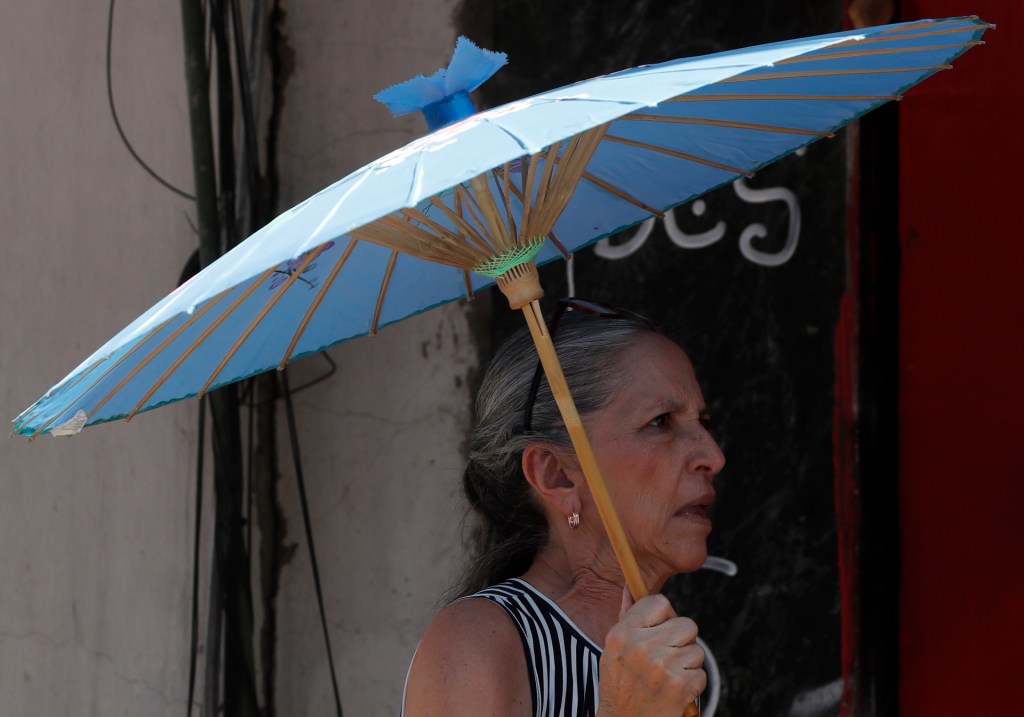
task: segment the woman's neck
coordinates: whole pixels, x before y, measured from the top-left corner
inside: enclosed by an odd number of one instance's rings
[[[613,559],[609,567],[606,561],[592,555],[593,560],[573,560],[561,546],[549,545],[539,551],[529,569],[522,577],[534,587],[555,602],[566,614],[594,643],[603,648],[607,633],[618,620],[621,608],[624,579]]]

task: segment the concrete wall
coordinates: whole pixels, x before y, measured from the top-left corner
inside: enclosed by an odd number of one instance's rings
[[[10,440],[0,443],[0,541],[0,711],[5,715],[181,715],[186,707],[196,405],[187,402],[140,416],[130,424],[94,427],[71,439]],[[5,278],[0,284],[0,394],[3,413],[12,418],[106,339],[172,288],[196,241],[185,217],[193,207],[146,176],[119,142],[107,106],[104,71],[106,6],[40,2],[9,7],[0,26],[0,227],[0,252]],[[455,500],[470,403],[466,377],[477,365],[464,307],[448,306],[330,352],[341,368],[332,379],[296,396],[303,453],[327,604],[346,715],[396,713],[406,666],[426,618],[454,576],[460,556],[461,504]],[[419,118],[394,119],[370,98],[377,89],[446,64],[454,39],[450,18],[454,1],[388,2],[284,2],[284,30],[296,64],[286,85],[279,148],[281,208],[425,131]],[[123,125],[140,153],[171,182],[190,192],[192,181],[178,4],[140,0],[116,5],[113,84]],[[280,486],[294,558],[282,573],[278,603],[278,714],[330,714],[330,686],[291,469],[285,467]],[[294,386],[322,369],[316,357],[295,366]]]
[[[185,404],[139,417],[129,425],[102,425],[72,439],[0,440],[0,713],[14,717],[45,715],[182,715],[186,696],[195,405]],[[105,81],[106,5],[47,2],[6,5],[0,25],[0,267],[0,408],[11,419],[131,319],[174,287],[195,240],[184,216],[191,206],[146,176],[120,143],[108,111]],[[190,189],[191,173],[178,6],[156,0],[119,4],[115,27],[113,82],[124,127],[144,157],[171,182]]]
[[[386,329],[373,339],[362,339],[330,350],[340,369],[332,379],[296,397],[320,566],[346,715],[397,715],[406,668],[427,617],[452,581],[459,556],[462,503],[456,498],[463,464],[460,448],[469,422],[470,400],[465,376],[477,365],[464,307],[452,304]],[[284,30],[294,53],[294,69],[285,88],[278,156],[282,206],[294,203],[350,171],[426,132],[420,115],[396,119],[371,96],[382,88],[447,64],[456,37],[450,23],[454,0],[409,3],[360,0],[346,3],[285,2]],[[288,515],[290,539],[301,544],[283,573],[278,604],[277,702],[280,715],[332,715],[330,683],[290,467],[282,460],[281,498]],[[296,367],[293,386],[315,376],[325,364],[313,357]]]

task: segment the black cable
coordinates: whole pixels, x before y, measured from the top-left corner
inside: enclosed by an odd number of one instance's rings
[[[201,2],[205,26],[205,58],[212,58],[213,39],[212,18],[212,10],[208,7],[209,3],[208,0],[204,0]],[[213,75],[213,62],[207,62],[206,68],[207,70],[207,79],[208,87]]]
[[[218,201],[221,218],[221,251],[226,252],[234,247],[239,240],[235,210],[235,177],[236,161],[234,147],[234,80],[231,73],[230,44],[226,22],[228,10],[223,0],[210,0],[210,19],[213,32],[216,63],[217,101],[217,123],[219,194]]]
[[[331,367],[326,372],[315,378],[301,385],[292,391],[293,396],[294,395],[328,379],[336,373],[337,369],[337,364],[326,351],[322,351],[318,354],[323,357]]]
[[[166,188],[184,198],[193,201],[195,197],[172,185],[157,174],[137,153],[128,139],[120,123],[115,105],[112,87],[112,73],[111,69],[112,61],[112,35],[115,0],[110,0],[109,8],[106,49],[106,71],[107,89],[109,105],[113,120],[118,133],[125,146],[136,161],[147,173]]]
[[[255,117],[248,66],[243,35],[241,13],[237,0],[229,0],[229,12],[234,36],[235,58],[235,67],[242,108],[243,139],[241,155],[241,163],[248,189],[251,223],[251,230],[259,229],[257,225],[262,223],[262,218],[257,210],[260,205],[259,198],[259,158],[256,140]]]
[[[337,364],[331,357],[328,352],[325,350],[317,353],[329,364],[329,368],[325,370],[322,374],[291,390],[291,394],[295,395],[312,387],[328,379],[337,372]],[[239,400],[240,404],[251,408],[266,405],[277,401],[277,397],[257,400],[254,391],[250,391],[243,387]]]
[[[203,486],[205,421],[206,409],[206,397],[199,399],[198,438],[196,480],[195,527],[194,532],[192,598],[188,697],[186,703],[187,717],[191,717],[195,686],[198,650],[198,634],[199,568],[201,537],[201,525]]]
[[[252,555],[253,496],[254,492],[255,460],[254,435],[255,423],[254,419],[256,411],[254,407],[250,405],[248,409],[248,424],[247,428],[248,438],[248,446],[246,486],[246,510],[245,514],[246,528],[246,547],[251,559]],[[250,392],[255,396],[255,379],[249,379],[246,383]]]
[[[294,410],[288,382],[287,369],[280,372],[285,402],[291,449],[298,487],[306,537],[317,599],[331,677],[337,716],[342,717],[342,709],[336,673],[332,653],[325,611],[318,566],[316,558],[308,504],[302,469]]]

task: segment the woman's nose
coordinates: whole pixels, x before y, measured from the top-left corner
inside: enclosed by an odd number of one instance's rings
[[[693,456],[693,469],[697,471],[708,472],[713,476],[718,474],[724,467],[726,459],[720,447],[708,430],[702,427],[698,444]]]

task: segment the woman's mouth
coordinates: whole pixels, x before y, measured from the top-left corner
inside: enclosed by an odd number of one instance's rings
[[[683,519],[706,527],[710,529],[711,525],[711,521],[708,516],[709,510],[715,499],[714,493],[707,493],[692,501],[676,511],[675,516]]]

